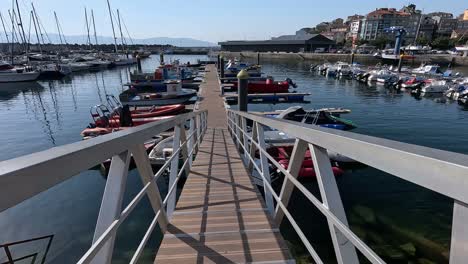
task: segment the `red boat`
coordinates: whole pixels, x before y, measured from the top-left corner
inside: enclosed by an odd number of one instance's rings
[[[284,81],[275,81],[269,78],[265,80],[257,80],[249,81],[248,86],[248,93],[250,94],[261,93],[288,93],[289,91],[289,87],[291,86],[295,86],[290,79],[288,79]],[[238,85],[238,84],[237,80],[231,83],[233,83],[236,89]]]
[[[132,118],[146,118],[164,116],[171,115],[175,115],[185,110],[185,105],[179,104],[175,104],[177,105],[170,105],[157,107],[153,107],[144,109],[140,109],[130,110]],[[120,118],[117,114],[116,119]]]
[[[121,123],[119,118],[121,117],[119,116],[114,116],[110,119],[104,119],[100,117],[95,120],[95,123],[96,127],[101,128],[120,128]],[[133,114],[132,116],[132,125],[130,126],[137,126],[145,124],[152,122],[160,121],[166,119],[174,117],[172,116],[160,116],[144,118],[133,118]]]
[[[275,147],[267,149],[267,151],[283,168],[287,169],[289,164],[290,157],[292,152],[292,147]],[[299,179],[311,179],[316,178],[316,173],[314,169],[314,165],[312,160],[311,155],[308,149],[305,154],[304,160],[298,176]],[[332,165],[332,171],[335,176],[340,176],[345,172],[340,168]]]

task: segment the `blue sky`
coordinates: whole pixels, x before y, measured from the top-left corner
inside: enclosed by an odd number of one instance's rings
[[[312,26],[322,21],[328,21],[338,17],[346,18],[346,16],[356,14],[365,14],[379,7],[394,7],[399,8],[410,3],[409,1],[391,0],[336,0],[332,1],[302,0],[238,0],[234,1],[208,0],[111,0],[112,8],[119,9],[133,38],[164,37],[188,37],[215,42],[224,40],[243,39],[263,39],[283,34],[292,34],[299,28]],[[112,32],[107,7],[106,0],[34,0],[37,11],[48,32],[56,32],[53,11],[57,11],[65,35],[76,35],[85,34],[84,6],[94,9],[97,29],[99,35],[111,36]],[[418,9],[423,9],[425,13],[436,11],[450,12],[459,15],[468,7],[468,0],[447,0],[443,1],[427,0],[410,1],[417,5]],[[23,18],[27,20],[29,13],[31,0],[18,0],[23,13]],[[0,10],[5,17],[11,6],[11,0],[0,0]]]

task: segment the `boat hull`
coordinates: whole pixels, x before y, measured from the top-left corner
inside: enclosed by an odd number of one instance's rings
[[[0,83],[4,83],[21,82],[27,82],[34,81],[38,79],[40,74],[39,72],[25,72],[23,73],[1,73],[0,76]]]

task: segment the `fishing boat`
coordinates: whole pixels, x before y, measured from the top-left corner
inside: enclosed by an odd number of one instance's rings
[[[288,169],[291,155],[293,150],[292,147],[274,147],[266,150],[284,169]],[[298,174],[298,180],[305,180],[316,179],[316,174],[310,152],[311,151],[307,150],[304,157],[301,167]],[[336,166],[332,166],[332,171],[335,176],[340,176],[344,174],[344,170]]]
[[[27,67],[15,67],[5,62],[0,62],[0,83],[23,82],[33,81],[37,80],[40,74],[40,72],[31,69]]]
[[[340,117],[340,114],[345,113],[349,113],[349,110],[333,108],[326,108],[318,109],[306,110],[301,106],[294,106],[274,113],[268,113],[267,116],[299,122],[310,124],[318,125],[324,127],[337,129],[342,130],[350,130],[356,128],[356,125],[351,121]]]
[[[274,81],[273,77],[269,77],[264,80],[259,80],[255,79],[253,80],[249,80],[248,85],[248,94],[265,93],[288,93],[290,87],[296,88],[297,86],[292,80],[288,78],[283,81]],[[233,85],[233,90],[237,91],[238,84],[237,80],[231,82]]]
[[[453,84],[451,81],[447,80],[429,80],[422,86],[421,91],[421,93],[443,93],[447,91]]]
[[[261,72],[261,66],[259,65],[251,65],[246,63],[242,63],[236,60],[229,60],[225,68],[224,72],[224,76],[227,77],[236,77],[238,73],[242,70],[246,70],[250,77],[260,77],[262,73]]]
[[[412,77],[402,83],[400,86],[402,87],[400,88],[410,89],[414,89],[419,88],[423,85],[424,85],[425,78],[421,77]]]
[[[54,63],[50,63],[46,64],[43,64],[37,67],[40,73],[40,79],[57,79],[62,78],[72,73],[71,67],[65,65],[61,65]]]
[[[412,74],[433,75],[442,75],[442,72],[439,65],[421,65],[420,67],[416,68],[411,71]]]
[[[164,81],[165,87],[163,91],[155,91],[151,89],[138,90],[132,87],[123,92],[119,96],[120,100],[124,105],[137,106],[158,106],[163,105],[182,104],[188,101],[193,97],[196,96],[196,91],[192,89],[183,89],[181,81],[177,80],[173,80],[169,81]]]
[[[164,139],[157,144],[151,151],[148,156],[151,164],[154,165],[162,165],[172,156],[173,150],[173,136],[171,136]]]

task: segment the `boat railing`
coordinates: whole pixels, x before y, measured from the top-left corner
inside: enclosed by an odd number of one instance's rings
[[[12,242],[10,243],[0,244],[0,249],[3,249],[7,260],[6,262],[1,262],[0,264],[10,264],[17,263],[21,261],[31,259],[31,263],[36,263],[38,256],[42,255],[40,263],[44,264],[52,243],[54,235],[46,235],[48,236],[43,236],[24,240]],[[40,252],[37,252],[30,254],[25,255],[21,257],[14,258],[10,248],[12,247],[33,242],[41,240],[47,240],[47,244],[44,253],[40,255]]]
[[[207,111],[197,111],[176,116],[162,121],[154,122],[71,144],[52,148],[48,150],[5,161],[0,162],[0,212],[12,207],[76,175],[93,167],[110,158],[111,162],[91,247],[81,258],[77,263],[111,263],[112,256],[116,234],[119,227],[143,198],[147,196],[155,215],[133,256],[130,263],[137,263],[150,236],[158,223],[161,230],[165,231],[175,209],[177,184],[183,175],[188,173],[192,164],[192,160],[197,152],[207,127]],[[173,153],[155,174],[152,168],[144,144],[149,139],[170,129],[174,130]],[[143,183],[143,187],[122,211],[122,202],[125,191],[129,166],[132,158]],[[156,181],[170,168],[168,190],[164,200],[161,196]],[[27,258],[37,259],[37,255],[33,254]],[[190,126],[187,133],[185,128],[189,121]],[[16,261],[9,259],[9,263]]]
[[[279,227],[284,217],[288,219],[293,228],[316,263],[324,263],[288,209],[289,200],[294,189],[299,191],[326,217],[338,263],[359,263],[356,248],[372,263],[386,263],[350,229],[327,151],[332,151],[405,180],[452,198],[454,202],[450,257],[450,263],[465,263],[468,255],[468,230],[466,226],[468,219],[468,155],[455,153],[347,132],[324,128],[314,125],[267,117],[261,115],[227,109],[227,117],[228,128],[240,152],[244,162],[250,172],[257,171],[263,181],[266,207]],[[296,140],[294,145],[287,169],[282,166],[267,152],[264,131],[268,127],[285,133]],[[321,198],[316,198],[297,178],[308,148],[313,161]],[[269,163],[285,176],[280,193],[276,193],[271,184]]]

